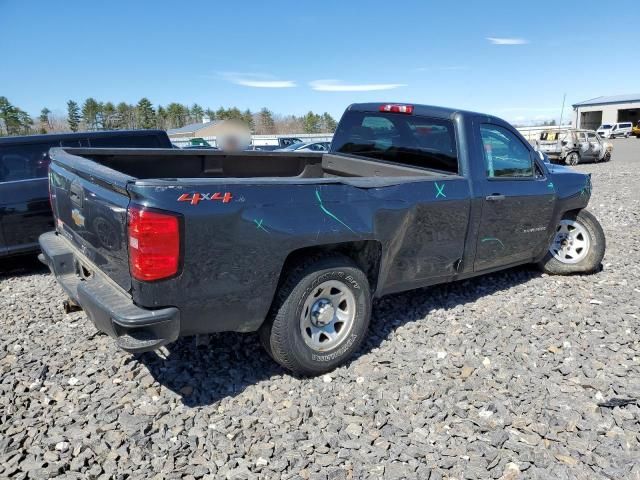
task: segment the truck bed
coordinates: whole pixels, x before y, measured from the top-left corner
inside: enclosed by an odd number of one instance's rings
[[[135,179],[218,178],[290,177],[303,179],[345,177],[418,177],[441,176],[441,173],[420,168],[395,164],[379,160],[372,160],[354,156],[328,154],[285,152],[241,152],[235,153],[205,150],[150,149],[144,150],[137,149],[105,149],[59,148],[52,151],[53,158],[64,158],[66,165],[77,166],[79,170],[86,168],[86,159]]]

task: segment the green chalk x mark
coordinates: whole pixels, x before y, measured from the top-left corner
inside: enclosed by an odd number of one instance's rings
[[[444,192],[445,184],[439,185],[436,181],[434,184],[437,192],[435,198],[439,198],[441,196],[445,198],[446,198],[446,194]]]
[[[341,224],[352,232],[355,233],[348,225],[341,220],[335,215],[327,209],[324,207],[319,191],[316,189],[315,193],[318,201],[320,209],[328,216]]]
[[[254,223],[256,224],[256,228],[265,231],[266,233],[270,233],[263,225],[263,219],[258,220],[254,219]]]
[[[589,194],[589,196],[591,192],[591,188],[590,177],[587,177],[586,181],[585,179],[585,184],[582,189],[581,188],[580,195],[581,197]]]
[[[498,242],[503,249],[505,247],[503,243],[500,239],[493,237],[486,237],[482,239],[481,240],[482,243],[487,242]]]

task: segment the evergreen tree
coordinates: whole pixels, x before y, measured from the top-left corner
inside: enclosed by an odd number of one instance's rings
[[[249,128],[252,133],[255,129],[254,121],[252,112],[248,109],[243,112],[242,117],[242,121],[248,125]]]
[[[275,124],[272,112],[265,107],[260,110],[257,116],[257,126],[256,131],[260,134],[275,134]]]
[[[185,125],[187,120],[188,110],[185,106],[174,102],[167,105],[166,109],[168,121],[168,128],[179,128]]]
[[[209,117],[209,120],[212,121],[216,119],[216,113],[213,109],[209,108],[207,108],[204,112],[207,117]]]
[[[336,121],[329,113],[325,112],[322,116],[321,124],[322,132],[325,133],[334,133],[336,129],[337,125]]]
[[[19,109],[12,105],[6,97],[2,96],[0,99],[0,131],[4,130],[3,134],[12,135],[17,135],[20,130],[20,124]]]
[[[86,99],[82,107],[82,118],[86,128],[89,130],[98,130],[100,127],[100,123],[101,106],[95,99],[91,98]]]
[[[192,119],[194,123],[200,123],[203,121],[204,111],[202,107],[197,104],[194,103],[190,111]]]
[[[102,107],[101,111],[102,115],[102,122],[105,129],[117,129],[119,121],[118,121],[116,109],[112,102],[106,102]]]
[[[67,117],[68,117],[67,121],[70,128],[72,132],[77,132],[79,127],[80,119],[80,112],[79,107],[77,103],[71,100],[67,101]]]
[[[155,112],[151,103],[147,98],[142,98],[138,103],[136,109],[137,110],[138,126],[141,128],[146,129],[155,128]]]
[[[128,104],[124,102],[120,102],[116,107],[116,116],[115,118],[116,124],[113,128],[124,129],[134,129],[136,126],[136,117],[133,106]]]
[[[50,110],[46,107],[44,107],[41,111],[39,118],[40,126],[40,131],[41,133],[45,133],[51,128],[51,124],[49,118]]]
[[[304,133],[318,133],[320,129],[320,116],[315,114],[310,110],[303,118],[303,125]]]

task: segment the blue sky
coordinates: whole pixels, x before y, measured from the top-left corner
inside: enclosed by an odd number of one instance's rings
[[[486,112],[517,122],[559,117],[563,93],[567,93],[567,105],[596,96],[640,92],[640,51],[638,45],[640,10],[625,2],[612,9],[604,3],[578,1],[552,2],[485,1],[481,2],[381,1],[335,1],[313,2],[278,1],[219,2],[194,0],[187,2],[113,0],[109,2],[0,0],[0,29],[3,47],[0,68],[0,94],[35,116],[43,106],[62,114],[68,99],[79,101],[91,96],[101,101],[136,102],[145,95],[156,105],[174,101],[214,108],[234,106],[256,110],[265,106],[278,113],[328,112],[338,117],[349,103],[365,101],[398,101],[449,106]],[[565,119],[572,110],[566,106]]]

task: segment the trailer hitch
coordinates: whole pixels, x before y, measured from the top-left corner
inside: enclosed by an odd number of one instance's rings
[[[74,301],[70,299],[68,299],[63,302],[63,308],[65,313],[67,314],[82,310],[82,307]]]

